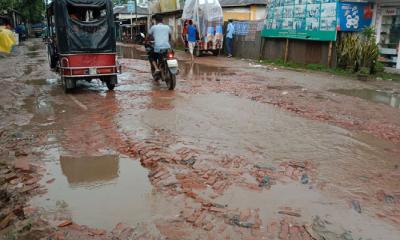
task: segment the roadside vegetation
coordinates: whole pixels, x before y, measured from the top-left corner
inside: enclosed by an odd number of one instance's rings
[[[261,60],[259,63],[277,65],[283,67],[294,69],[304,69],[331,73],[337,75],[357,78],[360,80],[385,80],[400,81],[400,75],[385,72],[384,65],[378,61],[379,53],[379,49],[376,41],[375,30],[370,27],[364,29],[361,34],[355,33],[349,33],[341,37],[338,41],[336,46],[337,52],[337,67],[333,68],[328,68],[327,66],[320,64],[302,64],[290,62],[284,63],[283,59],[277,60]]]
[[[44,14],[45,4],[43,0],[4,0],[0,1],[0,9],[7,11],[11,10],[15,10],[20,13],[21,13],[24,18],[27,22],[34,23],[41,22],[44,18]]]

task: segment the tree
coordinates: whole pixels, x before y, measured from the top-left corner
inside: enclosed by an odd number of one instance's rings
[[[113,0],[114,5],[118,5],[127,4],[128,0]]]
[[[43,20],[44,12],[44,4],[43,0],[0,0],[0,9],[9,10],[15,10],[22,14],[22,15],[26,20],[27,21],[33,23],[38,22]]]

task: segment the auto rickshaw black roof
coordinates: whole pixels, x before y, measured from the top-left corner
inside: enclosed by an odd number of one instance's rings
[[[47,11],[48,17],[48,22],[50,22],[50,16],[54,16],[54,23],[58,52],[62,54],[87,53],[110,53],[116,51],[115,26],[113,19],[113,6],[111,0],[54,0],[48,7]],[[104,11],[105,15],[103,15],[97,19],[93,19],[90,21],[85,21],[72,18],[70,14],[71,9],[79,9],[79,11],[83,11],[87,10],[94,11]]]

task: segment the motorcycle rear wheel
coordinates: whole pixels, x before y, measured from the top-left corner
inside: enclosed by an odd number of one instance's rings
[[[172,75],[169,71],[169,78],[167,82],[167,85],[169,90],[174,90],[174,89],[176,85],[176,77],[173,73]]]

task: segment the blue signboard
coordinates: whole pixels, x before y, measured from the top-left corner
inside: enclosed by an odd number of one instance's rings
[[[233,22],[233,23],[235,31],[235,34],[238,35],[247,35],[249,31],[249,23],[247,22],[242,22],[237,21]]]
[[[127,4],[127,8],[128,12],[129,12],[131,13],[135,11],[135,2],[133,1],[128,1]]]
[[[373,14],[370,6],[368,3],[356,2],[340,2],[338,8],[338,21],[339,31],[347,31],[353,32],[362,31],[366,27],[370,26],[372,19]]]

